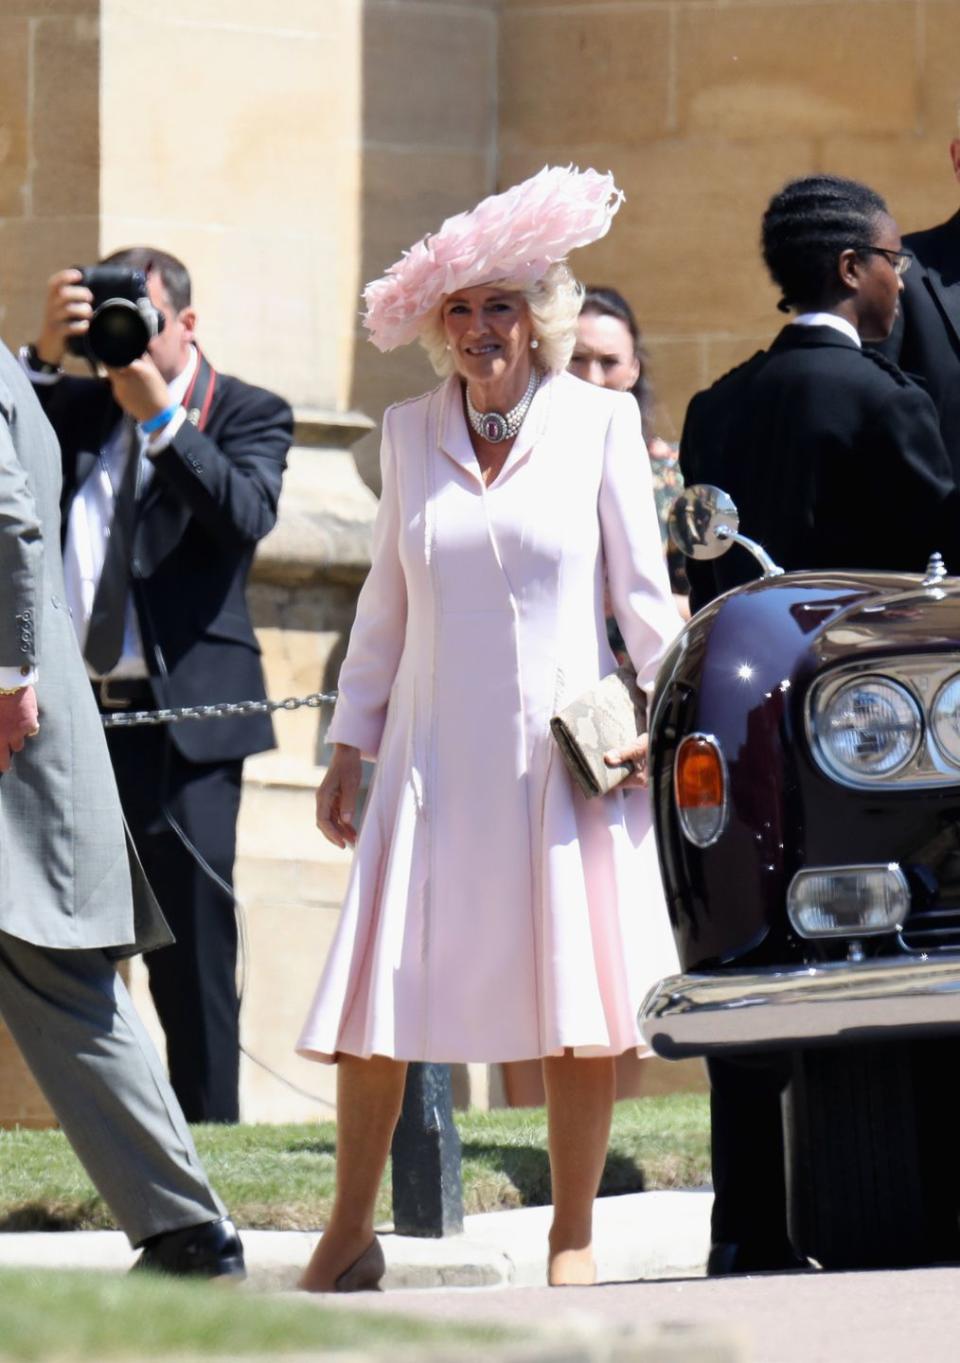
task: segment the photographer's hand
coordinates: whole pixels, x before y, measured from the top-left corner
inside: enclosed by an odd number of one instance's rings
[[[83,335],[88,330],[92,311],[93,294],[80,283],[82,276],[79,270],[71,268],[56,273],[48,281],[42,328],[35,347],[38,358],[48,364],[59,366],[62,362],[69,337]]]
[[[164,411],[171,403],[167,384],[151,357],[146,354],[121,369],[107,368],[106,373],[115,399],[123,410],[139,422],[147,421]]]

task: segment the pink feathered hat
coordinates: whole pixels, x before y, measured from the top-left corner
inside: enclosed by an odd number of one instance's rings
[[[436,233],[425,236],[364,290],[365,324],[371,341],[384,352],[416,339],[428,317],[443,297],[459,289],[504,279],[525,287],[542,277],[550,265],[565,258],[570,251],[604,237],[624,197],[609,173],[603,175],[592,169],[582,171],[573,167],[545,167],[532,177],[502,193],[486,197],[474,209],[447,219]]]

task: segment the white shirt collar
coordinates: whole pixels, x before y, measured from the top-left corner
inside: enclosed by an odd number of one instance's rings
[[[168,388],[170,405],[177,406],[181,404],[198,365],[198,353],[196,347],[191,345],[188,361],[181,373],[168,383]]]
[[[858,348],[862,348],[862,343],[856,328],[846,319],[836,314],[827,312],[812,312],[799,315],[792,320],[792,325],[809,326],[827,326],[831,327],[855,342]]]

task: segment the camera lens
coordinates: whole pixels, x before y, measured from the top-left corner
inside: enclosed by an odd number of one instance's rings
[[[113,298],[105,301],[96,311],[90,323],[87,339],[89,349],[95,357],[109,367],[125,367],[145,353],[151,334],[143,315],[136,305],[125,299]]]

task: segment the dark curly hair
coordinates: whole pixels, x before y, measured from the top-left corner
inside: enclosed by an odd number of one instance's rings
[[[829,175],[817,175],[790,181],[772,198],[763,217],[761,242],[763,257],[773,281],[782,291],[780,311],[827,302],[834,292],[837,258],[843,250],[873,245],[876,236],[879,216],[888,212],[884,199],[868,186],[856,181]]]

